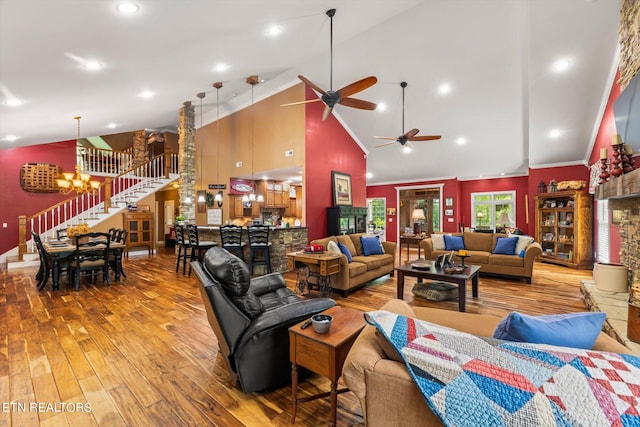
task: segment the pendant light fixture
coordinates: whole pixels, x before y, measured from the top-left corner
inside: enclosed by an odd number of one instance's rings
[[[205,191],[202,190],[202,159],[204,155],[204,143],[201,142],[200,165],[200,185],[201,189],[198,193],[198,197],[197,199],[198,203],[206,203]],[[196,95],[200,100],[200,129],[202,133],[202,100],[207,95],[203,92],[201,92]]]
[[[217,110],[216,123],[216,160],[217,164],[216,171],[216,184],[219,184],[220,156],[220,143],[221,145],[220,137],[219,122],[220,118],[219,111],[219,107],[220,103],[219,98],[219,89],[223,86],[222,82],[217,82],[212,85],[216,88],[216,106]],[[222,207],[223,201],[223,194],[221,190],[220,190],[215,194],[214,201],[218,203],[218,207]]]
[[[248,195],[243,196],[243,201],[247,201],[252,202],[254,201],[261,202],[265,201],[262,194],[256,194],[255,187],[254,167],[255,153],[254,120],[254,86],[259,83],[259,79],[257,75],[254,75],[247,78],[246,82],[251,85],[251,151],[252,155],[251,162],[251,179],[254,187],[252,189],[251,193],[247,196]]]
[[[62,174],[64,177],[56,180],[60,193],[65,194],[75,191],[78,195],[85,194],[95,194],[98,190],[100,186],[100,181],[91,180],[90,174],[84,172],[80,164],[77,164],[75,168],[75,174],[71,172],[66,172]],[[77,116],[73,118],[77,121],[77,131],[76,150],[80,145],[80,122],[81,116]]]

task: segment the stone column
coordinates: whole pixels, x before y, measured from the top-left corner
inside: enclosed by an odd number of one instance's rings
[[[179,159],[180,181],[179,193],[180,201],[180,214],[184,216],[188,221],[195,221],[195,180],[196,176],[195,163],[195,110],[190,101],[185,101],[179,112],[178,137],[179,151],[178,155]],[[185,203],[186,196],[191,198],[191,203]]]
[[[138,130],[133,133],[133,158],[131,167],[134,168],[143,164],[148,161],[146,149],[146,134],[145,130]]]

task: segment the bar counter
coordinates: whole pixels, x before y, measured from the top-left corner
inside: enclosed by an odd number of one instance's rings
[[[308,227],[281,227],[270,227],[269,238],[272,244],[270,250],[272,272],[288,272],[288,264],[287,253],[293,252],[302,251],[308,243]],[[202,240],[211,240],[216,242],[221,246],[219,226],[198,226],[201,241]],[[243,235],[242,239],[246,244],[244,252],[245,259],[248,263],[249,257],[248,236],[246,227],[243,227]],[[264,266],[256,266],[256,272]]]

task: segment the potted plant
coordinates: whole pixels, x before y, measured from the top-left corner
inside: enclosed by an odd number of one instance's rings
[[[183,215],[179,215],[175,217],[175,219],[176,223],[180,225],[184,225],[186,219]]]

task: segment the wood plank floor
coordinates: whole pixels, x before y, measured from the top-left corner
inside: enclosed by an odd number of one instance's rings
[[[99,280],[95,286],[84,282],[79,292],[64,287],[52,293],[50,283],[44,291],[36,290],[35,267],[0,272],[0,426],[213,426],[291,426],[290,387],[247,395],[232,386],[213,333],[207,322],[196,278],[175,274],[174,254],[160,248],[158,255],[130,257],[123,262],[127,278],[108,287]],[[580,279],[591,277],[591,272],[537,263],[532,284],[481,275],[478,299],[467,298],[467,311],[502,316],[513,310],[534,314],[586,311],[579,289]],[[334,295],[338,304],[364,310],[377,309],[396,294],[396,280],[387,276],[344,298]],[[320,399],[299,405],[296,426],[315,426],[327,424],[329,400]],[[361,425],[363,421],[357,399],[351,392],[339,395],[338,426]],[[431,302],[413,297],[411,290],[416,279],[408,278],[405,285],[405,300],[414,305],[457,310],[457,301]],[[328,380],[314,376],[300,385],[299,396],[329,390]],[[295,274],[287,273],[288,284],[293,289]]]

